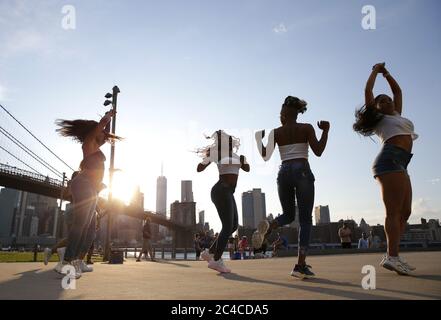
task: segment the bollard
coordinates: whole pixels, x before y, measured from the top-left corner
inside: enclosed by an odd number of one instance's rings
[[[165,256],[165,251],[163,250],[165,250],[163,246],[162,248],[161,257],[163,260]]]
[[[36,262],[37,262],[38,247],[37,244],[35,244],[34,249],[34,254],[33,261]]]
[[[126,247],[125,252],[125,259],[127,259],[128,251]]]
[[[172,249],[172,259],[176,259],[176,249],[174,246]]]
[[[135,246],[134,251],[134,258],[136,258],[136,255],[137,249]]]
[[[184,251],[184,260],[187,260],[187,249],[185,246]]]

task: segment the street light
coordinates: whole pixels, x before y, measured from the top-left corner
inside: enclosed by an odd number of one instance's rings
[[[107,105],[112,104],[113,115],[111,129],[112,127],[112,134],[115,135],[116,127],[116,121],[117,99],[118,95],[120,92],[119,88],[115,85],[112,89],[113,94],[107,93],[105,96],[106,100],[112,98],[112,101],[108,100],[104,101],[104,106],[109,106]],[[107,229],[104,254],[103,261],[110,261],[111,245],[111,240],[112,218],[112,212],[110,211],[108,215],[107,225]],[[112,204],[112,190],[113,174],[115,170],[114,168],[115,146],[112,142],[111,147],[110,163],[109,172],[109,189],[108,202],[111,207]]]

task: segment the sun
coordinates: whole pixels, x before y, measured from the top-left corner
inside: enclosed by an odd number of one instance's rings
[[[134,183],[128,177],[123,171],[116,171],[113,176],[112,195],[113,197],[122,201],[127,205],[130,203],[135,192],[136,187]],[[106,193],[108,194],[110,190]]]

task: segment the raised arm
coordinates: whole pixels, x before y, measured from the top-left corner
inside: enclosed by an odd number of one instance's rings
[[[256,131],[255,136],[257,146],[259,153],[265,161],[268,161],[271,157],[274,151],[276,143],[275,140],[274,130],[271,131],[269,135],[268,140],[267,146],[264,146],[263,141],[262,143],[263,138],[265,135],[265,131],[266,130]]]
[[[374,89],[375,81],[377,76],[381,71],[384,67],[385,63],[379,63],[375,65],[374,66],[366,84],[365,91],[365,103],[366,107],[373,106],[372,102],[374,101],[373,87]]]
[[[319,157],[321,156],[326,147],[327,142],[328,138],[328,134],[330,127],[330,123],[327,121],[321,121],[317,123],[318,127],[322,130],[322,134],[320,140],[317,140],[316,134],[314,129],[312,125],[308,125],[307,129],[308,137],[308,142],[315,155]]]
[[[101,119],[95,130],[95,135],[103,131],[110,122],[114,114],[114,110],[110,110],[105,113],[105,114]]]
[[[402,92],[400,87],[396,81],[390,74],[384,66],[383,68],[383,75],[386,79],[393,93],[394,98],[393,99],[394,101],[395,111],[399,113],[400,115],[402,112]]]

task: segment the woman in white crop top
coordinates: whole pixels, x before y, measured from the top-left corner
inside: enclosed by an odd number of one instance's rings
[[[265,133],[263,130],[256,133],[257,148],[265,161],[269,160],[277,144],[282,162],[277,179],[278,191],[283,213],[271,222],[264,220],[258,225],[258,232],[252,235],[253,248],[259,249],[272,230],[291,223],[295,218],[295,207],[296,201],[299,209],[299,222],[300,226],[298,254],[298,261],[291,275],[302,278],[315,276],[306,263],[307,250],[309,245],[312,222],[312,213],[314,202],[314,183],[315,179],[308,162],[308,152],[309,146],[317,156],[321,156],[326,146],[330,124],[326,121],[319,121],[318,126],[322,131],[321,140],[317,140],[314,128],[311,124],[297,123],[298,114],[306,111],[306,101],[290,96],[285,99],[280,115],[282,126],[271,131],[268,138],[268,142],[266,148],[262,143],[262,139]]]
[[[400,239],[405,230],[407,222],[411,214],[412,190],[410,178],[407,172],[407,167],[413,155],[412,153],[413,142],[418,136],[414,131],[414,125],[410,120],[401,116],[402,110],[402,92],[397,82],[385,68],[385,63],[379,63],[374,66],[365,88],[365,106],[356,111],[356,121],[353,126],[355,131],[365,136],[377,135],[384,145],[376,158],[372,167],[374,178],[378,180],[381,186],[382,196],[386,211],[385,229],[387,237],[387,253],[380,265],[399,274],[407,274],[415,269],[399,257],[399,251]],[[373,90],[376,78],[379,73],[383,74],[390,86],[393,93],[393,99],[383,93],[374,97]]]
[[[211,188],[211,199],[215,205],[222,223],[222,229],[217,238],[210,248],[201,253],[201,257],[208,262],[208,267],[223,273],[231,272],[231,270],[225,266],[221,257],[226,248],[228,240],[231,235],[238,228],[238,215],[236,203],[234,197],[234,193],[237,183],[240,168],[249,173],[250,167],[243,155],[239,156],[235,153],[240,145],[240,140],[228,134],[221,130],[218,130],[209,138],[214,140],[213,144],[198,150],[197,153],[203,157],[203,161],[198,164],[197,171],[200,172],[206,169],[212,162],[216,163],[219,171],[219,181]]]

